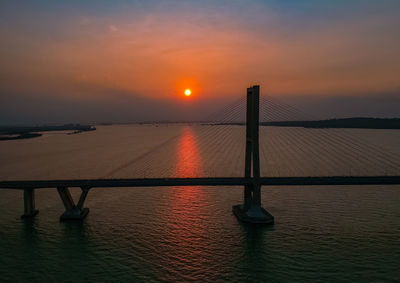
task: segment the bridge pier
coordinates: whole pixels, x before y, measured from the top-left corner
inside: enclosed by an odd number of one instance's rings
[[[35,193],[34,189],[24,189],[24,214],[20,216],[22,217],[20,218],[31,218],[38,214],[39,212],[40,211],[35,208]]]
[[[254,86],[247,89],[246,110],[246,135],[245,168],[245,177],[250,179],[253,171],[253,184],[244,186],[244,203],[241,205],[237,205],[233,206],[233,212],[238,219],[246,223],[263,224],[273,224],[275,218],[263,208],[261,204],[260,164],[259,155],[259,86]]]
[[[79,200],[77,205],[75,205],[75,203],[72,197],[68,188],[69,187],[57,187],[57,190],[60,196],[65,208],[65,212],[60,216],[60,221],[78,220],[82,220],[83,219],[87,216],[89,212],[89,208],[83,208],[83,206],[90,188],[86,187],[81,187],[82,192]]]

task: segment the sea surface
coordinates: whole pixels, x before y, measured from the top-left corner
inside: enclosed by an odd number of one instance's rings
[[[226,187],[95,188],[90,191],[85,204],[91,211],[83,222],[67,223],[58,221],[64,209],[56,189],[36,189],[36,205],[40,212],[33,220],[22,220],[20,216],[23,212],[23,191],[0,190],[0,282],[228,282],[398,282],[400,278],[400,186],[368,186],[262,187],[262,204],[275,218],[275,225],[268,227],[254,227],[242,224],[232,215],[232,206],[242,202],[243,187]],[[0,180],[84,179],[89,178],[118,178],[243,176],[245,128],[241,126],[224,126],[180,124],[144,125],[97,126],[97,131],[68,135],[64,132],[49,132],[38,138],[0,142]],[[263,176],[400,175],[400,130],[318,129],[260,127],[261,172]],[[71,189],[76,200],[79,196],[79,189]]]

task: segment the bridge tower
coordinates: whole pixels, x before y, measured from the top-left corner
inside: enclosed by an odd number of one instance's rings
[[[257,85],[247,88],[246,117],[246,140],[245,163],[245,178],[251,179],[252,183],[244,186],[244,200],[243,204],[233,206],[233,212],[239,220],[249,223],[262,224],[273,224],[275,218],[263,208],[261,204],[260,164],[259,151],[259,109],[260,87]]]

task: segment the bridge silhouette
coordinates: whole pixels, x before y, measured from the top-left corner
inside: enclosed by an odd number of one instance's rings
[[[233,213],[242,221],[250,223],[269,224],[274,223],[274,217],[263,208],[261,198],[261,188],[268,186],[313,186],[366,185],[393,185],[400,184],[400,158],[380,147],[361,141],[349,131],[344,134],[333,129],[312,129],[318,133],[318,138],[306,136],[300,128],[290,128],[284,131],[274,132],[282,138],[276,141],[267,133],[275,127],[264,127],[262,122],[271,121],[310,120],[315,119],[306,114],[271,97],[260,98],[260,86],[253,86],[247,89],[246,102],[241,98],[199,124],[201,134],[208,143],[207,150],[217,151],[223,156],[241,156],[228,145],[233,139],[231,132],[232,128],[245,126],[244,160],[227,160],[231,162],[244,162],[243,175],[229,177],[209,176],[157,177],[145,177],[146,171],[155,164],[144,160],[150,155],[154,155],[165,147],[176,141],[177,136],[172,137],[136,157],[132,160],[115,168],[99,179],[0,181],[0,189],[18,189],[24,191],[24,218],[34,217],[38,212],[35,206],[35,189],[56,188],[66,210],[60,217],[60,220],[76,220],[85,219],[90,209],[83,207],[89,191],[94,188],[176,186],[243,186],[243,204],[233,205]],[[260,166],[260,155],[268,162],[274,155],[276,160],[286,155],[290,161],[298,161],[300,176],[274,176],[271,169],[263,175]],[[141,172],[134,174],[136,176],[143,174],[143,178],[111,178],[118,172],[127,168],[134,163],[141,164]],[[306,164],[311,162],[316,163],[311,171],[316,171],[325,167],[331,174],[315,176],[306,170]],[[72,197],[69,188],[81,188],[81,194],[77,204]],[[345,167],[349,160],[353,160],[349,170],[350,174],[336,174],[337,170]],[[260,144],[260,134],[266,134],[269,142]],[[271,163],[266,168],[273,169],[283,165]],[[286,143],[286,150],[279,149],[278,143]],[[364,175],[361,168],[372,169]],[[239,119],[245,112],[245,122]],[[298,151],[293,151],[292,147],[298,147]],[[294,137],[289,138],[288,132]],[[377,170],[381,174],[375,174]]]

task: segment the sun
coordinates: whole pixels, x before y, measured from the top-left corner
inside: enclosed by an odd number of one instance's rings
[[[187,96],[190,96],[192,92],[191,91],[190,89],[185,89],[184,93],[186,97]]]

